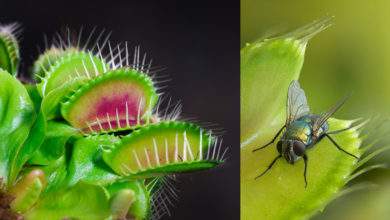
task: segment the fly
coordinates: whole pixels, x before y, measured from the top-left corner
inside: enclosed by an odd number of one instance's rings
[[[304,174],[305,188],[307,185],[307,179],[306,174],[308,161],[308,157],[305,151],[313,147],[325,137],[329,139],[337,149],[346,154],[357,159],[358,157],[344,150],[330,135],[339,133],[349,129],[350,127],[334,131],[328,131],[328,125],[327,120],[344,104],[347,99],[347,97],[341,100],[326,112],[319,115],[311,114],[304,91],[300,87],[299,83],[295,80],[291,82],[288,90],[287,105],[287,116],[285,124],[276,134],[272,140],[264,146],[254,149],[253,152],[263,149],[271,145],[284,130],[281,138],[277,143],[278,156],[269,164],[268,168],[254,179],[258,179],[270,170],[277,160],[283,157],[288,163],[293,164],[301,158],[304,160]]]

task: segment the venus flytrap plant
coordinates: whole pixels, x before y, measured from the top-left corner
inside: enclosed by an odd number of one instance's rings
[[[270,147],[254,152],[253,150],[262,146],[269,142],[284,124],[286,119],[287,88],[292,81],[298,79],[303,62],[305,49],[309,39],[332,24],[332,18],[324,18],[282,36],[268,39],[262,39],[248,45],[241,50],[241,219],[304,219],[323,209],[333,198],[337,197],[361,164],[365,163],[372,156],[361,157],[368,149],[359,148],[363,140],[359,136],[362,125],[356,121],[329,119],[329,131],[347,129],[331,137],[346,151],[364,159],[359,160],[338,150],[330,140],[323,139],[307,152],[308,156],[307,179],[308,184],[305,188],[304,173],[304,161],[300,160],[293,165],[288,164],[283,158],[276,162],[272,168],[260,178],[256,178],[269,166],[271,162],[278,154],[276,147],[277,139]]]
[[[127,45],[112,47],[107,38],[102,38],[102,31],[92,44],[93,32],[89,35],[87,40],[82,47],[80,34],[76,42],[71,42],[69,31],[66,40],[58,37],[35,62],[31,72],[36,83],[22,85],[11,73],[16,76],[19,51],[11,51],[17,47],[17,40],[7,28],[0,28],[0,42],[7,46],[0,48],[0,103],[0,133],[3,137],[0,143],[0,176],[5,186],[1,196],[7,198],[1,206],[5,208],[4,217],[17,216],[29,219],[158,219],[168,212],[169,196],[178,197],[171,185],[165,178],[170,175],[213,168],[224,161],[226,150],[222,146],[222,140],[206,130],[192,123],[179,120],[180,105],[170,107],[170,100],[166,109],[161,109],[162,93],[155,78],[156,69],[140,55],[140,48],[136,47],[132,61]]]

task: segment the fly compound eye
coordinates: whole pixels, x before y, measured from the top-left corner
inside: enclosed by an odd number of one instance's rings
[[[300,156],[302,156],[304,154],[306,147],[301,141],[294,141],[292,144],[293,150],[295,154],[295,155]]]
[[[282,151],[282,141],[278,141],[277,145],[277,149],[279,153],[280,155]]]

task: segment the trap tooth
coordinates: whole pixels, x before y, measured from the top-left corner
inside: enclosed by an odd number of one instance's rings
[[[65,101],[61,107],[61,113],[63,117],[67,121],[73,126],[80,129],[86,133],[100,133],[132,129],[149,121],[148,117],[153,107],[157,101],[158,97],[152,81],[149,77],[132,69],[117,69],[106,73],[91,80],[86,84],[82,86]]]
[[[165,174],[199,170],[211,168],[217,165],[223,161],[224,150],[221,149],[220,142],[204,132],[200,127],[190,123],[174,121],[167,121],[143,127],[124,137],[110,149],[103,152],[103,159],[114,171],[120,175],[132,177],[150,177]]]
[[[9,24],[11,25],[0,26],[0,68],[1,68],[7,71],[13,75],[16,75],[18,70],[19,62],[20,62],[19,47],[17,39],[14,33],[18,28],[19,26],[16,24]]]
[[[103,60],[89,52],[78,51],[78,52],[67,53],[63,56],[60,57],[54,65],[51,65],[49,70],[45,72],[45,77],[41,79],[41,83],[38,84],[38,90],[43,97],[53,90],[72,80],[77,81],[77,79],[91,79],[107,71],[108,66]]]
[[[66,48],[68,49],[58,48],[53,46],[45,51],[44,53],[40,55],[36,61],[34,63],[32,68],[33,78],[38,82],[40,82],[40,79],[45,77],[45,73],[51,69],[49,68],[57,63],[55,62],[60,61],[61,57],[67,56],[73,53],[73,54],[78,52],[78,48]]]

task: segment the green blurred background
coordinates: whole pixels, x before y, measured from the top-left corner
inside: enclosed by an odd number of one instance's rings
[[[390,117],[390,1],[382,0],[365,1],[347,0],[332,0],[324,1],[302,0],[264,0],[260,1],[252,0],[241,0],[241,48],[247,43],[263,37],[270,36],[291,30],[325,16],[335,16],[335,25],[312,39],[307,48],[303,67],[300,79],[301,85],[305,91],[313,113],[320,113],[327,109],[345,95],[352,92],[352,96],[340,111],[336,113],[336,117],[344,119],[365,118],[380,116],[382,121]],[[355,180],[354,184],[369,182],[377,184],[377,187],[364,190],[356,191],[334,201],[321,213],[313,218],[318,219],[390,219],[390,171],[385,169],[380,169],[361,176]],[[373,127],[373,131],[383,138],[379,145],[390,145],[390,122],[382,126]],[[390,153],[386,151],[368,164],[385,163],[389,164]]]

